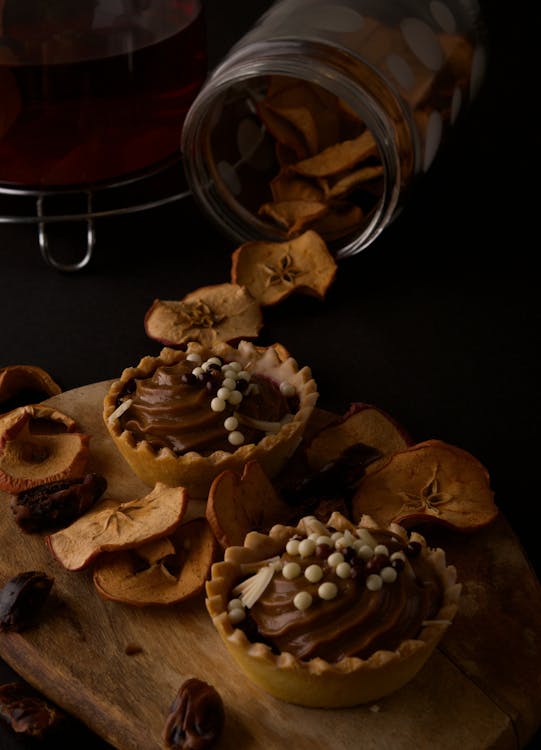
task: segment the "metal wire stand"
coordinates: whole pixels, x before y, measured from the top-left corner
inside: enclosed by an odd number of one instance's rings
[[[42,258],[50,266],[59,271],[66,272],[78,271],[86,267],[92,258],[96,242],[95,222],[99,219],[122,216],[149,210],[190,197],[191,193],[184,180],[181,158],[176,157],[126,179],[101,183],[95,186],[52,189],[29,189],[0,183],[0,223],[36,225],[37,237]],[[51,250],[47,229],[48,225],[81,222],[86,224],[86,243],[81,257],[73,262],[66,262],[56,258]],[[62,206],[62,211],[48,213],[47,207],[56,202]],[[147,200],[141,197],[142,190]]]

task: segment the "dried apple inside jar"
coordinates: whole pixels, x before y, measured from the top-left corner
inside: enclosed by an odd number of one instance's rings
[[[216,165],[216,181],[231,204],[236,203],[241,213],[248,212],[263,229],[257,233],[277,241],[291,239],[310,229],[319,233],[324,241],[334,244],[354,235],[369,223],[383,193],[383,166],[376,143],[365,122],[341,99],[323,87],[294,77],[274,75],[251,80],[248,95],[245,86],[236,90],[233,85],[228,101],[221,112],[220,125],[212,144]]]

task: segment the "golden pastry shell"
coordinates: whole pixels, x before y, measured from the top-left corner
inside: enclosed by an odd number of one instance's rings
[[[249,342],[241,341],[236,348],[224,343],[218,343],[210,350],[192,341],[183,352],[165,347],[157,357],[145,356],[136,367],[125,368],[119,379],[112,383],[104,399],[103,417],[107,428],[117,448],[137,476],[150,487],[159,481],[172,486],[183,485],[193,498],[206,498],[211,483],[216,476],[225,470],[241,471],[248,461],[257,460],[269,477],[275,476],[282,468],[301,442],[307,424],[318,398],[317,386],[308,367],[299,368],[296,361],[280,346],[258,347]],[[123,429],[120,420],[113,417],[118,405],[117,400],[131,379],[151,377],[157,367],[174,365],[191,353],[196,353],[206,357],[213,355],[222,357],[227,361],[239,361],[248,371],[266,375],[278,382],[285,381],[295,386],[300,406],[291,421],[283,425],[277,433],[267,434],[256,444],[245,444],[230,452],[216,451],[207,457],[193,451],[179,456],[168,448],[155,449],[146,441],[136,441],[131,433]]]
[[[376,701],[398,690],[415,677],[427,661],[442,638],[457,612],[461,586],[456,581],[456,568],[447,565],[444,551],[440,548],[429,548],[424,537],[413,531],[408,539],[421,542],[423,555],[429,560],[443,586],[443,597],[441,609],[422,629],[416,639],[405,640],[395,651],[377,651],[367,659],[348,657],[336,663],[331,663],[319,658],[303,661],[286,652],[275,655],[267,645],[250,642],[242,630],[233,626],[228,616],[227,606],[231,590],[243,575],[243,570],[251,569],[259,562],[282,553],[288,539],[295,534],[307,535],[313,531],[325,534],[326,528],[312,516],[301,519],[296,527],[275,525],[267,536],[253,531],[246,536],[243,547],[231,547],[226,550],[224,560],[213,565],[210,579],[206,585],[206,606],[215,627],[232,658],[251,681],[275,697],[288,702],[309,707],[347,707]],[[327,525],[342,531],[353,531],[357,528],[339,513],[333,513]],[[373,529],[379,528],[371,518],[364,515],[358,527]],[[394,524],[388,528],[406,541],[408,536],[403,528]]]

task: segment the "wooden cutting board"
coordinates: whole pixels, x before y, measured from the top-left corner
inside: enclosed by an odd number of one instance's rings
[[[136,608],[102,600],[93,588],[90,571],[66,572],[50,555],[40,535],[23,535],[12,519],[8,497],[0,493],[0,584],[21,571],[39,568],[55,578],[53,592],[36,627],[23,633],[0,634],[0,655],[27,681],[120,750],[157,750],[162,747],[161,734],[168,709],[181,683],[191,676],[210,682],[220,692],[226,708],[226,724],[217,750],[281,750],[287,744],[300,750],[328,747],[338,750],[362,747],[366,750],[433,750],[513,750],[524,747],[541,724],[541,589],[514,534],[504,518],[469,538],[448,532],[428,535],[430,543],[445,546],[449,563],[455,564],[464,587],[459,614],[436,652],[416,678],[403,689],[375,705],[339,710],[309,709],[282,703],[251,684],[230,660],[206,613],[203,596],[169,609]],[[111,442],[101,421],[101,405],[108,383],[104,382],[60,394],[47,402],[76,419],[81,430],[91,435],[91,469],[108,478],[108,496],[126,500],[148,493],[148,489],[132,473]],[[189,516],[203,515],[202,503],[193,503]]]

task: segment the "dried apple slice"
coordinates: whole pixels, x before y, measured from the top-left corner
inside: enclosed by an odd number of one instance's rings
[[[211,486],[206,507],[206,517],[220,545],[224,548],[242,543],[247,533],[253,530],[266,531],[275,523],[283,523],[291,519],[292,509],[281,498],[257,461],[252,461],[247,463],[241,475],[229,470],[223,472],[215,478]]]
[[[25,392],[29,392],[41,394],[45,397],[53,396],[61,393],[61,388],[45,370],[38,366],[26,365],[12,365],[6,367],[0,368],[0,404],[4,403],[16,397]]]
[[[201,592],[207,579],[218,548],[216,540],[205,518],[197,518],[178,527],[172,536],[126,551],[105,555],[97,561],[93,575],[94,584],[99,594],[104,598],[137,606],[168,605],[177,604]]]
[[[13,410],[0,417],[0,490],[15,494],[41,484],[77,476],[83,474],[88,463],[90,435],[76,432],[76,422],[68,416],[57,410],[43,405],[27,405]]]
[[[335,422],[325,426],[313,437],[306,447],[305,451],[308,464],[313,471],[318,471],[333,461],[337,460],[344,451],[353,445],[361,443],[375,449],[382,456],[403,450],[411,445],[412,441],[405,429],[401,426],[383,410],[372,405],[355,401],[344,415]]]
[[[229,343],[244,339],[251,339],[257,336],[263,324],[262,313],[259,305],[243,287],[235,284],[226,283],[203,287],[190,293],[180,300],[176,301],[155,300],[145,315],[144,322],[145,331],[149,337],[171,348],[179,347],[191,341],[197,341],[204,346],[211,347],[218,341]]]
[[[278,226],[286,230],[288,236],[292,236],[304,230],[313,222],[325,215],[328,209],[327,204],[323,202],[317,201],[298,199],[292,199],[283,201],[265,203],[257,210],[260,216],[271,219]]]
[[[447,526],[459,531],[473,531],[491,523],[498,515],[487,469],[472,455],[465,450],[438,440],[429,440],[393,454],[366,475],[361,482],[352,501],[352,517],[357,520],[364,514],[371,516],[379,523],[396,523],[408,528],[419,524],[434,523]]]
[[[103,552],[128,549],[167,535],[173,531],[183,518],[188,502],[188,496],[184,487],[170,487],[162,483],[157,483],[151,492],[143,497],[119,504],[111,499],[103,500],[90,511],[69,526],[46,537],[46,543],[53,554],[67,570],[79,570],[89,565],[92,560]]]
[[[289,170],[308,177],[323,178],[342,173],[352,168],[364,160],[378,154],[376,142],[370,131],[366,129],[361,135],[354,139],[343,141],[328,147],[315,155],[290,166]]]
[[[232,253],[231,281],[245,286],[253,297],[263,306],[276,304],[295,292],[313,295],[323,300],[337,273],[337,264],[322,238],[313,231],[309,230],[290,242],[276,242],[252,241],[244,243]]]

